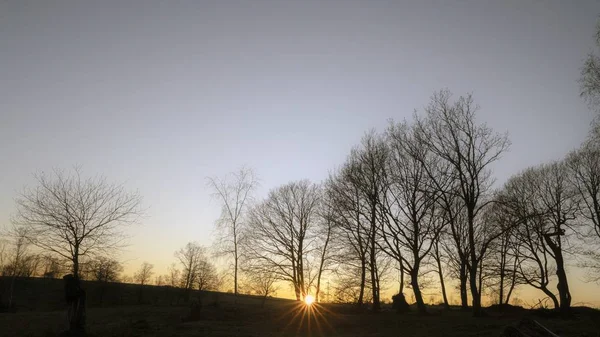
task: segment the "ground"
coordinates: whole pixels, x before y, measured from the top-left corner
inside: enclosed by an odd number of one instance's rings
[[[600,312],[592,309],[578,308],[575,316],[568,320],[525,310],[512,310],[503,313],[490,309],[486,318],[472,318],[470,313],[457,310],[445,311],[434,307],[430,308],[431,314],[424,316],[415,313],[399,314],[387,309],[377,314],[359,310],[349,305],[315,305],[308,307],[302,303],[275,299],[267,300],[264,306],[260,299],[244,298],[236,302],[203,299],[199,319],[188,321],[190,306],[158,306],[154,305],[109,307],[88,309],[88,331],[91,336],[283,336],[466,336],[499,336],[505,327],[517,323],[522,317],[530,316],[561,336],[582,336],[595,337],[600,336]],[[0,313],[0,336],[57,336],[66,326],[66,311],[37,312]]]

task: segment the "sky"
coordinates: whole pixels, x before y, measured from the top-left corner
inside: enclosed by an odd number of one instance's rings
[[[0,11],[0,224],[8,225],[15,210],[14,199],[23,188],[34,184],[33,173],[81,165],[85,175],[102,175],[142,194],[146,211],[141,223],[128,229],[131,243],[121,256],[129,268],[136,268],[144,261],[153,262],[160,273],[174,260],[173,252],[193,240],[209,246],[219,207],[206,185],[206,176],[221,176],[244,165],[253,168],[262,180],[258,197],[282,183],[306,178],[319,183],[340,164],[366,131],[372,128],[383,130],[389,119],[402,120],[423,109],[433,92],[448,87],[456,96],[471,92],[481,109],[477,118],[497,131],[508,133],[513,146],[494,167],[498,184],[526,167],[560,158],[582,142],[594,113],[579,96],[577,80],[586,55],[594,50],[594,31],[600,10],[600,1],[515,0],[511,1],[310,1],[45,1],[1,0]],[[574,302],[600,299],[586,296],[600,286],[583,284],[573,266]]]

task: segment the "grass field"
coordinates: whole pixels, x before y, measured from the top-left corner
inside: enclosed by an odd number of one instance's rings
[[[422,316],[415,313],[397,314],[388,308],[377,314],[357,310],[354,306],[329,304],[308,306],[294,301],[270,299],[263,305],[259,298],[241,297],[236,304],[231,295],[212,296],[202,299],[203,304],[198,320],[186,321],[190,313],[190,306],[165,306],[153,305],[88,308],[88,332],[93,336],[499,336],[505,327],[516,323],[525,316],[531,316],[561,336],[600,336],[600,311],[578,307],[575,317],[570,319],[549,318],[528,310],[514,310],[510,313],[488,312],[488,316],[483,318],[472,318],[470,313],[457,310],[445,311],[432,307],[428,316]],[[52,311],[44,312],[28,311],[0,314],[0,336],[56,336],[66,328],[66,311]]]

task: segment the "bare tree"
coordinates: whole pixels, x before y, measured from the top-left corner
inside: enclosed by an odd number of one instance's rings
[[[581,96],[585,98],[590,104],[595,105],[600,104],[600,56],[590,52],[581,70],[580,83]],[[596,46],[600,48],[600,22],[599,20],[595,34]]]
[[[397,123],[392,122],[388,128],[387,139],[390,150],[390,158],[387,171],[387,192],[382,200],[381,210],[384,221],[382,228],[382,236],[385,242],[383,249],[388,255],[400,263],[405,272],[410,276],[411,287],[414,293],[418,309],[422,313],[427,312],[419,284],[419,277],[422,272],[421,268],[438,238],[444,223],[438,220],[435,207],[439,193],[434,187],[424,166],[428,160],[424,158],[428,155],[426,144],[422,142],[422,138],[415,134],[417,130],[412,128],[407,122]]]
[[[179,269],[176,268],[176,265],[177,264],[173,263],[169,266],[168,270],[168,274],[166,276],[167,283],[172,287],[176,287],[180,285],[181,284],[180,279],[180,273]]]
[[[486,231],[478,225],[486,223],[478,220],[481,210],[490,202],[487,197],[492,181],[490,168],[491,164],[498,160],[503,152],[507,150],[510,144],[506,135],[498,134],[484,124],[477,124],[475,118],[478,107],[474,104],[472,96],[460,97],[453,104],[450,100],[451,96],[450,91],[441,91],[434,94],[430,103],[426,110],[426,118],[418,121],[418,126],[429,151],[436,155],[451,168],[447,173],[454,179],[458,188],[455,192],[464,207],[466,218],[469,258],[469,277],[473,306],[473,314],[478,317],[481,313],[481,292],[478,286],[479,270],[482,248],[491,241],[487,239],[481,246],[476,240],[479,234]]]
[[[278,290],[277,283],[278,278],[276,274],[271,272],[266,272],[264,273],[251,273],[248,282],[248,287],[251,293],[262,297],[262,302],[261,306],[265,307],[264,306],[267,298],[276,294],[277,290]]]
[[[90,274],[88,278],[95,281],[105,282],[115,282],[119,281],[120,274],[123,272],[123,268],[122,264],[118,261],[112,258],[103,256],[99,256],[92,260],[89,264],[88,270]]]
[[[124,225],[134,222],[140,214],[141,197],[136,193],[128,193],[123,186],[108,183],[104,177],[83,178],[77,167],[71,175],[57,169],[50,175],[43,173],[35,175],[38,185],[34,188],[26,188],[17,200],[17,213],[14,219],[15,224],[26,229],[28,241],[41,248],[71,261],[73,274],[79,278],[79,258],[105,253],[121,246],[125,237],[122,229]]]
[[[526,252],[521,258],[520,268],[521,274],[527,283],[543,291],[551,298],[554,303],[555,307],[559,307],[562,312],[570,311],[571,297],[566,269],[566,254],[570,253],[569,237],[578,233],[577,218],[580,207],[580,196],[570,181],[565,162],[554,162],[529,169],[512,181],[512,188],[518,192],[513,192],[513,200],[521,198],[520,205],[513,201],[512,208],[518,210],[524,209],[527,213],[521,216],[523,220],[523,226],[519,226],[520,230],[519,235],[522,245]],[[547,288],[552,271],[557,277],[558,300]],[[548,260],[554,262],[554,266],[548,267]],[[524,266],[529,266],[526,262],[530,262],[529,270],[523,270]],[[527,190],[517,190],[523,185]]]
[[[2,247],[5,251],[4,256],[5,261],[1,271],[1,275],[10,277],[10,284],[8,296],[8,306],[12,308],[13,302],[13,296],[16,278],[21,277],[30,277],[35,274],[39,260],[37,255],[30,253],[27,237],[27,232],[26,228],[18,227],[13,227],[7,234],[8,237],[12,239],[7,245],[9,248]]]
[[[579,198],[574,189],[569,183],[568,175],[565,164],[561,162],[556,162],[540,167],[539,172],[538,189],[539,193],[536,201],[537,207],[540,207],[539,213],[545,214],[542,231],[544,241],[549,248],[556,265],[556,275],[558,279],[557,287],[560,299],[560,308],[562,312],[567,312],[570,310],[571,298],[566,270],[565,255],[568,246],[567,235],[577,233],[577,229],[574,227],[579,207]]]
[[[267,199],[253,209],[249,226],[249,239],[245,247],[251,268],[257,273],[274,272],[280,280],[289,281],[293,286],[297,301],[303,299],[307,294],[309,280],[307,276],[308,260],[312,249],[311,240],[312,231],[318,220],[319,205],[321,201],[321,194],[320,187],[306,180],[289,183],[270,191]]]
[[[243,220],[249,203],[252,197],[252,193],[258,185],[258,181],[253,171],[247,168],[242,168],[236,172],[231,173],[223,178],[207,178],[209,187],[214,191],[213,196],[218,199],[222,203],[221,215],[217,223],[217,227],[219,234],[217,238],[217,249],[220,254],[228,255],[233,259],[234,279],[234,293],[238,295],[238,274],[240,258],[240,243],[242,239],[243,227],[244,225]]]
[[[208,290],[214,290],[218,289],[219,285],[219,278],[215,266],[206,259],[200,260],[198,265],[196,281],[197,289],[201,291]]]
[[[4,270],[5,265],[8,264],[8,248],[9,244],[7,240],[3,238],[1,239],[0,240],[0,272]]]
[[[433,241],[433,257],[436,264],[437,269],[436,271],[439,277],[440,289],[445,309],[448,310],[450,309],[450,306],[447,294],[446,286],[446,282],[444,278],[444,270],[443,265],[445,265],[444,257],[442,254],[442,250],[440,246],[441,234],[437,239]]]
[[[41,275],[45,278],[57,278],[64,273],[64,269],[69,269],[64,266],[64,259],[60,259],[52,254],[46,254],[41,256],[42,271]]]
[[[324,273],[328,272],[335,263],[336,257],[337,255],[335,250],[338,248],[334,239],[335,213],[333,209],[334,205],[325,197],[321,205],[320,218],[316,232],[315,239],[317,245],[315,252],[318,256],[318,265],[316,286],[315,293],[315,301],[319,302],[321,291],[322,278]]]
[[[189,242],[188,244],[176,252],[175,256],[179,261],[182,267],[180,282],[181,286],[185,289],[190,290],[198,283],[198,275],[201,264],[206,261],[205,252],[205,248],[194,242]]]
[[[439,215],[440,219],[446,223],[442,235],[438,236],[438,246],[444,253],[447,258],[449,269],[448,275],[459,280],[458,286],[461,302],[461,307],[464,311],[468,309],[468,299],[469,259],[468,228],[463,204],[455,194],[455,184],[444,182],[443,174],[436,179],[433,179],[437,188],[442,192],[439,196],[438,203]],[[438,180],[442,180],[441,184]]]
[[[364,203],[364,207],[358,209],[368,225],[367,238],[368,264],[370,275],[372,298],[372,310],[376,312],[380,310],[380,274],[377,263],[377,258],[379,251],[379,245],[376,241],[380,238],[381,224],[380,209],[386,189],[386,165],[388,158],[388,149],[384,139],[374,131],[370,131],[362,138],[360,146],[352,150],[349,159],[352,168],[349,172],[347,179],[357,188],[359,202]]]
[[[327,201],[332,204],[332,219],[334,228],[338,234],[336,239],[340,242],[341,248],[341,254],[338,255],[338,263],[342,269],[350,269],[354,271],[358,270],[357,279],[356,303],[360,306],[365,302],[365,291],[367,279],[367,271],[369,251],[368,238],[369,227],[364,216],[367,213],[365,208],[366,206],[362,200],[359,187],[353,183],[357,164],[349,158],[339,172],[329,178],[326,187]]]
[[[592,129],[587,139],[580,148],[570,153],[565,160],[569,171],[568,176],[578,195],[581,202],[580,218],[585,225],[581,232],[587,248],[581,249],[581,256],[583,259],[581,266],[585,268],[588,277],[590,281],[600,282],[600,255],[597,248],[600,241],[600,123],[596,122],[592,124]]]
[[[496,240],[491,243],[487,260],[489,267],[487,273],[482,270],[481,275],[486,275],[488,279],[489,285],[493,288],[493,292],[497,299],[497,304],[501,305],[508,304],[515,288],[521,283],[518,274],[518,267],[521,262],[521,248],[519,243],[518,232],[519,218],[515,217],[513,213],[505,208],[499,195],[499,202],[494,204],[485,212],[486,220],[496,227],[504,230]]]
[[[1,272],[3,276],[9,276],[14,278],[19,277],[30,277],[35,275],[40,260],[38,256],[30,251],[29,243],[27,239],[27,234],[25,228],[15,227],[8,233],[8,237],[12,239],[5,246],[5,262],[2,268]]]
[[[151,278],[154,273],[153,271],[154,265],[147,262],[143,262],[138,270],[134,275],[134,281],[141,285],[145,285],[148,284],[151,279]]]

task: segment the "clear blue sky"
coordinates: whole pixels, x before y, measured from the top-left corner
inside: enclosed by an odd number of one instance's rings
[[[125,255],[135,266],[147,259],[161,269],[173,260],[173,252],[191,239],[207,244],[219,210],[205,186],[205,176],[223,174],[244,165],[253,166],[263,181],[260,194],[284,182],[305,178],[320,181],[341,162],[367,129],[384,127],[388,118],[402,119],[426,105],[432,92],[446,87],[458,95],[472,91],[481,108],[480,119],[499,131],[509,131],[513,146],[497,166],[496,174],[499,181],[527,166],[561,157],[582,141],[593,114],[578,95],[577,77],[585,56],[593,47],[594,27],[600,11],[600,1],[186,1],[176,2],[154,1],[41,1],[3,0],[0,4],[0,223],[7,224],[14,209],[14,197],[23,186],[32,183],[32,172],[81,164],[86,174],[101,174],[140,191],[149,210],[143,224],[132,229],[131,246]]]

